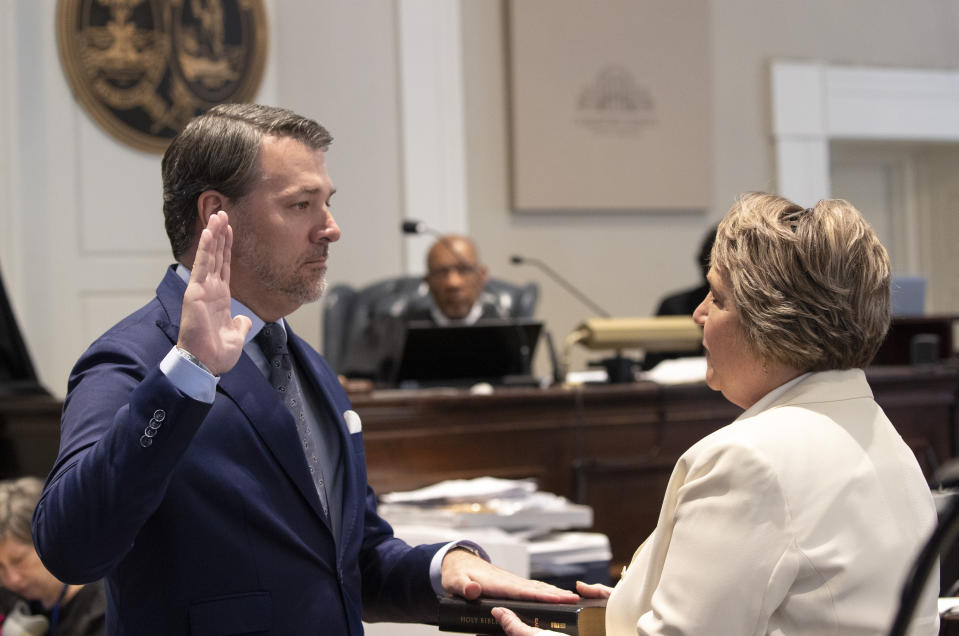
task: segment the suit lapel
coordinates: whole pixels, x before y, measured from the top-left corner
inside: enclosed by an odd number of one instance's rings
[[[343,491],[341,511],[340,536],[336,538],[338,547],[342,547],[348,539],[350,532],[355,525],[359,506],[365,499],[365,493],[356,491],[361,480],[355,475],[358,468],[353,457],[352,446],[341,410],[346,410],[350,406],[342,404],[339,382],[335,375],[320,363],[319,358],[305,341],[294,334],[287,323],[289,346],[302,372],[300,377],[304,383],[308,383],[318,398],[317,407],[326,410],[317,417],[325,417],[334,424],[337,435],[337,442],[340,446],[343,471]]]
[[[319,498],[309,472],[292,416],[276,395],[275,391],[250,358],[244,352],[233,369],[221,377],[216,392],[225,394],[234,402],[248,420],[302,495],[329,529],[329,521],[323,513]],[[183,295],[186,289],[186,284],[171,267],[157,289],[157,296],[169,319],[168,323],[158,325],[166,333],[174,344],[177,340]]]
[[[244,353],[234,368],[220,379],[218,390],[232,399],[243,413],[274,456],[277,462],[312,508],[329,528],[329,521],[323,513],[318,494],[309,472],[294,421],[289,411],[278,398],[275,391],[250,358]]]

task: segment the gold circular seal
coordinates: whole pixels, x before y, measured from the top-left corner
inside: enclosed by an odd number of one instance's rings
[[[190,119],[219,103],[249,101],[258,90],[266,57],[267,29],[263,0],[59,0],[57,22],[60,57],[74,94],[94,120],[120,141],[142,150],[161,152]]]

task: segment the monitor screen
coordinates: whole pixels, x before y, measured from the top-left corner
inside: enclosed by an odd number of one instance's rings
[[[395,368],[393,384],[401,386],[461,386],[479,382],[495,384],[510,383],[512,379],[531,376],[531,362],[542,328],[542,323],[530,320],[485,320],[472,325],[436,326],[427,321],[411,321],[407,326],[399,362]]]

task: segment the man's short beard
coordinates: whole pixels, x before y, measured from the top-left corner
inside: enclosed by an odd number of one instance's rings
[[[318,279],[310,280],[298,275],[296,271],[285,273],[272,266],[269,258],[256,240],[247,240],[243,232],[235,232],[233,249],[235,257],[238,253],[246,262],[250,263],[260,282],[264,287],[273,291],[282,293],[300,305],[317,301],[323,294],[327,287],[326,274],[326,267],[323,268]]]
[[[272,269],[261,258],[253,258],[254,269],[263,285],[268,288],[283,293],[301,305],[314,302],[320,299],[327,289],[326,270],[325,266],[318,280],[311,281],[299,278],[289,279]]]

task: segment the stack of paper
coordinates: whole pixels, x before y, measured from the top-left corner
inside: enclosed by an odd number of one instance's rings
[[[445,481],[416,491],[386,494],[381,497],[380,514],[392,524],[434,525],[453,528],[495,527],[511,531],[524,531],[531,535],[543,534],[555,530],[574,528],[589,528],[592,524],[592,507],[575,504],[560,496],[538,491],[533,480],[508,480],[483,477],[478,479]]]

